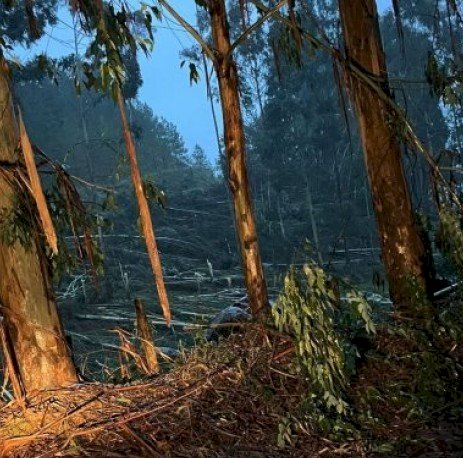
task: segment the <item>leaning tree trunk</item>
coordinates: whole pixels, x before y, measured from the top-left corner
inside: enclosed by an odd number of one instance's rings
[[[393,123],[394,117],[384,101],[380,100],[374,92],[351,74],[348,79],[351,98],[356,109],[375,214],[377,221],[383,258],[387,272],[391,298],[399,310],[406,311],[411,305],[411,294],[417,290],[415,288],[426,288],[426,275],[424,263],[424,247],[417,230],[401,159],[401,148],[398,140],[399,130]],[[340,9],[346,56],[351,62],[376,79],[385,92],[389,93],[389,88],[385,56],[382,45],[375,0],[339,0]]]
[[[51,290],[51,284],[49,272],[43,249],[42,240],[31,235],[30,246],[24,246],[17,240],[8,244],[4,237],[0,237],[0,313],[3,317],[15,365],[18,369],[21,382],[26,393],[36,390],[42,390],[72,384],[77,381],[76,373],[66,341]],[[0,59],[0,168],[0,207],[0,230],[5,231],[9,229],[3,225],[5,216],[18,207],[17,194],[8,177],[20,161],[17,152],[19,137],[14,113],[7,66],[6,62]]]
[[[148,254],[156,284],[159,300],[167,325],[170,326],[171,322],[171,312],[166,288],[163,276],[162,266],[152,221],[148,202],[144,191],[142,178],[138,164],[136,149],[129,123],[126,116],[125,103],[121,89],[119,88],[117,94],[117,101],[120,114],[124,138],[126,146],[135,194],[138,205],[142,231],[144,236]]]
[[[216,59],[215,63],[219,84],[222,108],[229,183],[233,199],[236,230],[238,234],[246,287],[252,312],[257,317],[268,305],[267,289],[264,277],[251,198],[250,188],[247,175],[245,136],[240,104],[238,76],[236,66],[232,56],[228,25],[224,0],[210,0],[209,5],[213,38],[216,51]]]

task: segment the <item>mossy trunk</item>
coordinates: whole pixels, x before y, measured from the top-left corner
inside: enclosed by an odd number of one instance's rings
[[[351,75],[348,79],[350,95],[357,113],[366,166],[378,228],[383,259],[387,272],[391,297],[397,309],[406,312],[412,305],[412,295],[416,295],[417,289],[426,290],[426,273],[424,263],[424,247],[418,233],[403,168],[399,135],[400,129],[395,125],[393,114],[384,101],[380,100],[373,90]],[[390,92],[384,51],[382,45],[376,4],[374,0],[339,0],[340,9],[346,56],[351,62],[376,79],[386,93]]]
[[[21,382],[26,393],[36,390],[42,390],[72,384],[77,381],[77,376],[52,294],[50,278],[41,238],[31,237],[30,247],[25,247],[18,241],[9,244],[0,237],[0,312],[4,316],[5,328],[14,354],[12,355],[18,368]],[[0,166],[6,170],[0,173],[0,209],[3,216],[17,205],[17,193],[6,175],[8,167],[11,171],[20,161],[17,150],[19,143],[18,128],[14,113],[7,64],[0,58]]]
[[[268,297],[261,259],[255,221],[253,212],[252,201],[246,166],[246,150],[244,128],[240,104],[238,75],[235,63],[231,54],[231,46],[225,4],[224,0],[210,0],[209,5],[213,38],[216,54],[215,66],[218,78],[222,109],[229,184],[233,200],[235,223],[239,241],[246,286],[252,312],[256,316],[268,307]]]

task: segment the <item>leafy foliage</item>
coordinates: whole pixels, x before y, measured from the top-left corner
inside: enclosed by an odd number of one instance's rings
[[[148,177],[143,181],[144,192],[147,199],[154,202],[163,208],[166,208],[167,202],[167,198],[166,193],[157,186],[154,181],[153,177]]]
[[[87,59],[82,65],[82,69],[86,77],[85,87],[110,93],[115,101],[119,88],[123,89],[127,97],[133,98],[136,94],[137,83],[133,90],[133,83],[127,84],[127,69],[131,70],[131,74],[137,74],[140,80],[138,65],[136,61],[137,46],[146,54],[150,53],[153,47],[152,14],[158,15],[158,10],[154,7],[149,7],[143,4],[140,10],[135,13],[128,10],[126,4],[122,4],[117,11],[113,4],[100,2],[74,2],[74,10],[80,14],[83,30],[93,37],[86,54]],[[141,24],[144,29],[145,33],[139,33]]]
[[[368,334],[376,334],[376,327],[372,319],[372,308],[363,295],[359,294],[357,291],[353,290],[347,293],[347,302],[351,309],[350,312],[351,316],[356,317],[361,319],[363,326]]]
[[[436,236],[437,244],[441,250],[449,259],[457,271],[460,277],[463,276],[463,232],[461,224],[461,220],[456,213],[450,208],[443,205],[439,212],[440,225]]]
[[[273,319],[277,328],[292,337],[297,357],[296,372],[301,376],[306,377],[312,388],[306,399],[299,407],[298,411],[290,412],[280,422],[278,441],[281,446],[291,440],[292,431],[305,429],[304,423],[337,436],[353,436],[355,428],[349,423],[351,415],[347,399],[347,385],[356,370],[356,360],[360,355],[354,340],[365,333],[372,335],[376,333],[376,327],[371,317],[372,310],[364,296],[352,289],[347,291],[345,300],[341,299],[336,281],[325,273],[323,269],[312,263],[306,263],[300,272],[293,268],[289,271],[285,279],[284,289],[272,310]]]
[[[28,45],[42,36],[44,29],[48,24],[52,25],[56,24],[57,20],[56,12],[58,0],[45,0],[35,3],[33,8],[31,8],[31,2],[11,0],[0,0],[0,58],[4,50],[11,50],[13,45],[20,43]]]
[[[322,269],[313,265],[306,264],[303,268],[303,273],[298,275],[293,269],[285,277],[284,291],[279,297],[276,305],[272,309],[272,314],[277,328],[290,334],[294,339],[297,354],[302,366],[315,386],[313,396],[322,396],[328,408],[334,407],[339,414],[344,413],[347,405],[342,399],[341,394],[346,384],[346,376],[344,367],[345,361],[342,344],[336,332],[334,321],[334,312],[336,305],[336,297],[333,291],[328,288],[326,275]]]

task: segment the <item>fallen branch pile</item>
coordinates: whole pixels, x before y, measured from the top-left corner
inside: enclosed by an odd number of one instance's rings
[[[186,357],[186,361],[167,374],[136,384],[117,386],[98,384],[79,385],[63,390],[38,395],[29,399],[25,411],[16,401],[0,407],[0,445],[3,456],[39,457],[56,456],[100,456],[117,457],[140,456],[206,457],[243,456],[275,457],[284,456],[334,456],[341,452],[338,446],[307,431],[299,433],[289,448],[278,448],[277,443],[278,427],[281,419],[298,405],[307,393],[308,386],[298,378],[287,372],[287,364],[291,357],[290,344],[283,339],[272,346],[263,330],[257,326],[241,335],[235,335],[222,344],[199,346]],[[354,442],[342,447],[342,455],[364,456],[359,444]]]

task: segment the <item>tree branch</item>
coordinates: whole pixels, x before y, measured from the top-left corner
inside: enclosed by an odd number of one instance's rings
[[[262,17],[244,31],[235,41],[232,45],[229,54],[231,54],[234,50],[238,46],[246,40],[250,34],[251,34],[258,28],[274,15],[284,6],[288,3],[288,0],[281,0],[276,6],[270,9],[264,13]]]
[[[216,59],[214,51],[210,47],[206,42],[198,31],[190,24],[173,8],[164,0],[158,0],[159,4],[163,6],[184,28],[192,37],[196,40],[203,50],[211,60],[211,61],[215,63]]]

